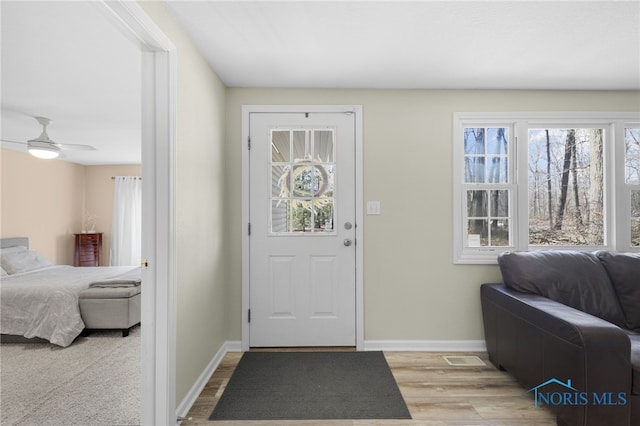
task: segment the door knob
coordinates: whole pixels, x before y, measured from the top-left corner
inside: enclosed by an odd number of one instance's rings
[[[343,245],[348,247],[352,245],[352,240],[350,239],[345,239],[343,243],[343,244],[345,244]]]

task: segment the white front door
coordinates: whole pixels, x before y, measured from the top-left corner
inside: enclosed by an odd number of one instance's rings
[[[249,167],[250,206],[249,210],[250,226],[249,342],[251,347],[280,346],[356,346],[355,197],[355,118],[353,113],[338,112],[334,113],[251,113],[249,117],[250,148]]]

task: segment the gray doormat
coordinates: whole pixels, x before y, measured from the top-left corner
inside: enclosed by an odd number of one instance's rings
[[[411,419],[410,414],[382,352],[247,352],[242,357],[209,419],[214,420],[302,420],[325,419]]]

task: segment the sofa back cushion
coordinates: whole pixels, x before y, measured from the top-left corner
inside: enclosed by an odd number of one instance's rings
[[[614,289],[617,294],[619,301],[626,319],[626,328],[640,332],[640,253],[613,253],[604,251],[596,252],[596,254],[604,266],[610,278]]]
[[[601,318],[621,327],[625,327],[625,317],[607,273],[597,256],[593,253],[570,251],[549,250],[530,252],[504,252],[498,257],[498,261],[505,285],[517,291],[541,295],[563,304]]]

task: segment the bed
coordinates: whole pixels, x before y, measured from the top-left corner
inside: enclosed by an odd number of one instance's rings
[[[53,344],[68,347],[85,328],[79,305],[79,297],[82,292],[101,287],[101,291],[108,291],[109,287],[140,286],[140,267],[125,266],[119,267],[76,267],[65,265],[53,265],[34,250],[29,250],[28,238],[5,238],[0,240],[1,279],[0,284],[0,334],[46,339]]]

